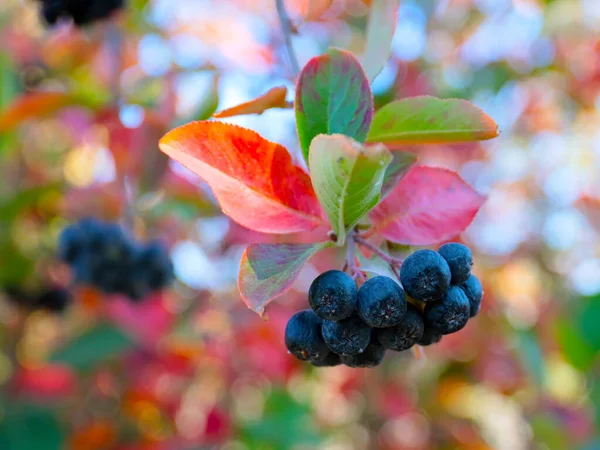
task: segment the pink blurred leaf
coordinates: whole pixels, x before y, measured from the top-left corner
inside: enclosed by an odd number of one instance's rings
[[[407,245],[432,245],[453,238],[464,230],[470,224],[486,198],[470,187],[457,173],[441,168],[418,166],[410,171],[395,188],[370,214],[375,230],[381,233],[387,240]]]

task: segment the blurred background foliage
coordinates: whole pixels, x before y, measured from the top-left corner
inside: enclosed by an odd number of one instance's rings
[[[79,31],[67,23],[48,30],[40,21],[37,1],[4,0],[0,4],[0,228],[0,448],[12,450],[176,450],[183,449],[268,450],[290,449],[357,450],[600,449],[600,325],[600,8],[596,0],[402,0],[391,60],[373,84],[377,106],[399,97],[427,94],[471,99],[499,123],[502,137],[486,143],[412,148],[423,162],[455,169],[489,200],[461,239],[476,251],[476,270],[486,290],[482,314],[465,329],[416,358],[413,354],[390,354],[381,369],[363,371],[341,367],[317,370],[300,364],[287,354],[282,339],[286,319],[306,304],[306,289],[318,272],[340,265],[333,253],[314,260],[303,271],[292,292],[272,306],[266,324],[241,304],[235,284],[243,243],[274,239],[244,229],[222,216],[205,184],[158,152],[157,141],[170,128],[253,98],[276,86],[294,87],[273,0],[130,0],[126,9],[109,20]],[[56,238],[63,226],[85,215],[119,221],[128,211],[134,215],[133,230],[138,238],[160,237],[169,243],[177,277],[174,288],[135,305],[118,296],[107,298],[88,288],[72,287],[73,303],[61,314],[27,308],[16,294],[69,285],[69,271],[55,259]],[[301,64],[331,45],[362,52],[370,0],[286,0],[295,30],[293,42]],[[262,115],[226,118],[285,145],[300,162],[292,110],[274,109]]]

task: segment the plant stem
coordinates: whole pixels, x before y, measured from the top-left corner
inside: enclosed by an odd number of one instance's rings
[[[366,278],[363,272],[358,268],[356,264],[355,247],[355,243],[354,236],[355,238],[354,230],[348,233],[346,245],[346,261],[345,265],[353,278],[359,277],[364,281]]]
[[[291,37],[291,23],[284,4],[284,0],[276,0],[276,6],[283,34],[284,40],[287,50],[288,55],[292,69],[294,78],[299,72],[299,65],[293,47]]]
[[[404,260],[397,258],[393,257],[383,250],[382,250],[362,237],[354,235],[353,240],[358,244],[363,246],[363,247],[367,248],[376,254],[393,267],[400,267]]]

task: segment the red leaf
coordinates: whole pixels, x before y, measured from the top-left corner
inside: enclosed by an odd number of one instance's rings
[[[293,165],[290,155],[283,146],[269,141],[252,131],[237,126],[216,122],[201,121],[188,124],[171,131],[161,139],[159,145],[161,150],[203,178],[211,187],[224,213],[242,225],[253,230],[269,233],[287,233],[311,230],[323,222],[320,207],[309,177],[300,167]]]
[[[387,240],[408,245],[430,245],[450,239],[462,232],[472,221],[485,199],[468,185],[457,173],[441,168],[418,166],[410,171],[390,194],[370,214],[376,231],[380,232]]]
[[[0,112],[0,132],[5,132],[14,128],[24,121],[31,118],[45,116],[57,111],[73,102],[73,97],[64,93],[56,92],[34,92],[16,98],[4,111]]]
[[[285,86],[279,86],[271,89],[264,94],[254,99],[236,106],[221,111],[214,114],[213,117],[218,118],[230,117],[235,116],[251,114],[261,114],[266,110],[272,108],[285,108],[288,106],[286,101],[287,89]]]

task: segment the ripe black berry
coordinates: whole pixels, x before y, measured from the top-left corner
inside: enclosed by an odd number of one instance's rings
[[[329,352],[326,358],[322,361],[312,361],[312,365],[316,367],[333,367],[342,364],[341,359],[340,361],[340,356],[332,352]]]
[[[350,276],[343,272],[336,270],[330,270],[318,276],[311,285],[309,291],[309,301],[310,305],[317,315],[324,319],[338,321],[347,318],[355,312],[357,299],[357,289],[356,284]]]
[[[451,279],[451,274],[449,266],[443,258],[435,251],[426,249],[417,251],[408,257],[402,264],[400,278],[405,291],[408,295],[417,300],[427,302],[433,301],[441,299],[448,289]]]
[[[285,343],[289,352],[302,361],[320,362],[325,361],[329,353],[329,350],[323,339],[321,330],[322,324],[322,319],[315,314],[312,310],[304,310],[293,315],[288,322],[285,331]]]
[[[392,327],[377,330],[376,336],[378,341],[387,349],[398,351],[402,351],[410,348],[422,338],[424,330],[424,322],[421,312],[413,305],[409,304],[406,313],[399,324]]]
[[[340,358],[345,365],[355,368],[368,368],[377,366],[383,361],[385,354],[385,348],[377,342],[371,342],[362,353],[355,355],[342,355]]]
[[[461,284],[467,281],[471,274],[471,270],[473,263],[472,254],[469,248],[459,243],[452,243],[443,244],[439,249],[438,252],[447,262],[451,272],[451,284]]]
[[[88,24],[97,20],[106,18],[114,11],[123,7],[125,0],[40,0],[42,3],[41,13],[45,21],[49,24],[54,24],[60,19],[71,19],[79,26]]]
[[[369,326],[379,328],[390,327],[400,323],[406,312],[407,306],[406,296],[402,288],[395,282],[391,278],[383,276],[377,276],[370,279],[362,285],[358,293],[358,313],[361,319]]]
[[[447,293],[441,301],[433,303],[426,304],[424,315],[426,328],[430,328],[442,334],[449,334],[458,331],[464,327],[469,319],[470,311],[470,305],[468,300],[462,289],[456,286],[451,286]]]
[[[65,310],[68,305],[71,301],[71,295],[69,291],[65,289],[57,288],[53,288],[55,289],[50,289],[44,292],[40,295],[37,298],[34,306],[54,312],[61,312]]]
[[[355,355],[364,351],[370,342],[371,336],[371,328],[366,324],[357,316],[353,315],[346,319],[337,322],[324,320],[322,327],[322,334],[325,341],[330,350],[339,355]]]
[[[422,346],[427,346],[438,343],[442,340],[442,334],[432,329],[426,327],[421,338],[417,343]]]
[[[483,289],[481,283],[477,277],[472,274],[467,281],[460,286],[467,298],[469,302],[470,306],[470,317],[473,317],[477,315],[480,309],[482,299],[483,295]]]

